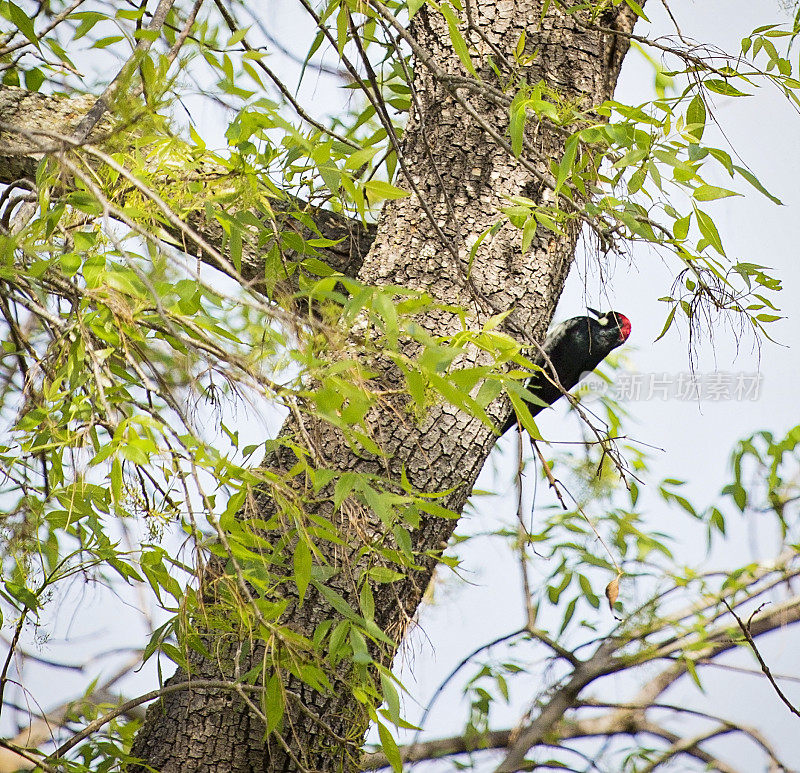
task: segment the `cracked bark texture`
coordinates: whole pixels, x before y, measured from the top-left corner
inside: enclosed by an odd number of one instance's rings
[[[533,188],[544,201],[549,194],[459,106],[452,92],[417,60],[415,82],[423,113],[413,115],[404,139],[403,152],[411,179],[398,182],[417,191],[410,197],[386,204],[380,220],[376,239],[357,276],[374,284],[398,284],[427,291],[443,303],[457,304],[470,310],[470,326],[476,330],[494,313],[512,308],[511,327],[540,339],[554,311],[575,249],[577,227],[560,239],[540,230],[528,255],[520,254],[520,232],[508,225],[483,243],[467,282],[469,247],[494,221],[507,196],[530,195]],[[336,743],[319,723],[293,708],[288,715],[294,731],[283,733],[288,752],[275,738],[263,743],[263,725],[232,693],[188,691],[172,693],[151,709],[133,752],[164,773],[199,771],[357,770],[357,748],[366,725],[346,688],[323,696],[295,683],[290,686],[337,735],[349,738],[352,748]],[[619,39],[581,29],[573,18],[551,9],[539,27],[542,7],[536,0],[485,0],[473,3],[472,17],[486,38],[508,55],[525,29],[530,50],[540,51],[527,75],[532,84],[543,78],[565,98],[589,106],[610,96],[626,49]],[[403,468],[415,488],[431,493],[453,489],[442,503],[460,513],[496,438],[488,428],[449,405],[435,406],[419,424],[397,421],[400,412],[385,408],[371,416],[375,436],[386,452],[390,474],[398,479]],[[422,571],[410,573],[404,581],[374,588],[377,623],[397,639],[415,611],[436,563],[428,558]],[[423,9],[416,18],[411,33],[441,71],[462,74],[442,18]],[[385,461],[354,456],[335,430],[319,424],[309,429],[317,450],[340,469],[385,474]],[[360,538],[351,528],[345,553],[330,554],[331,563],[346,567],[329,584],[356,607]],[[547,160],[562,156],[564,134],[543,125],[531,128],[529,137],[540,153],[534,162],[542,175],[548,174]],[[446,543],[456,525],[450,520],[428,518],[414,534],[416,550],[436,550]],[[336,614],[312,593],[301,608],[294,608],[290,623],[308,636],[320,621]],[[219,661],[194,659],[192,672],[200,678],[231,677],[217,668],[217,662],[231,662],[230,652],[235,643],[216,642]],[[440,310],[418,320],[434,335],[455,333],[461,325],[455,316]],[[472,107],[490,125],[504,132],[508,121],[505,109],[473,96]],[[419,197],[424,197],[442,234],[459,256],[455,259],[424,212]],[[626,8],[614,20],[623,32],[632,29],[635,17]],[[472,39],[482,56],[490,52],[478,37]],[[501,420],[508,407],[497,405],[495,415]],[[258,504],[269,512],[272,504],[262,496]],[[287,467],[292,459],[272,460]],[[489,69],[481,75],[491,82]],[[181,671],[173,679],[186,680]]]
[[[423,111],[413,114],[402,145],[410,180],[401,178],[398,184],[417,189],[412,196],[385,205],[374,241],[356,276],[367,283],[403,285],[428,291],[440,302],[457,304],[469,310],[468,326],[477,330],[492,314],[512,308],[507,330],[540,341],[553,314],[573,256],[578,230],[575,226],[561,239],[540,229],[528,254],[520,254],[521,232],[507,225],[482,243],[467,281],[468,251],[479,235],[494,223],[508,196],[524,195],[547,203],[552,193],[493,140],[457,102],[451,83],[438,82],[422,62],[416,61],[415,85]],[[323,695],[295,681],[287,685],[298,697],[288,703],[284,737],[264,739],[264,725],[234,691],[189,689],[171,693],[152,706],[132,750],[148,766],[163,773],[356,770],[366,717],[345,688]],[[434,406],[420,423],[398,420],[404,413],[402,403],[375,411],[371,418],[375,438],[386,452],[386,460],[353,455],[337,431],[321,424],[308,426],[316,450],[339,469],[388,474],[398,479],[403,468],[415,489],[430,492],[452,490],[441,503],[460,513],[496,438],[492,430],[449,405]],[[531,84],[543,79],[565,98],[587,107],[611,96],[627,46],[624,38],[587,30],[553,6],[541,22],[542,0],[471,0],[471,14],[476,30],[465,34],[482,58],[491,53],[487,40],[510,58],[522,31],[526,32],[528,53],[539,52],[524,75]],[[421,571],[410,572],[404,581],[374,587],[376,622],[397,640],[415,612],[436,562],[428,557]],[[179,669],[170,682],[183,682],[195,678],[233,678],[259,659],[260,649],[240,658],[240,641],[207,636],[212,658],[191,657],[191,677]],[[439,70],[464,75],[442,18],[424,8],[416,16],[411,33]],[[357,608],[356,579],[362,567],[358,553],[365,529],[353,529],[343,515],[339,521],[348,545],[328,555],[331,564],[345,568],[328,583]],[[548,175],[548,162],[562,156],[564,132],[544,124],[530,127],[528,137],[539,153],[528,158],[541,175]],[[337,615],[311,590],[302,607],[290,606],[288,623],[307,636],[320,621]],[[451,536],[455,522],[428,517],[413,534],[416,551],[439,551]],[[508,110],[470,92],[461,91],[477,114],[504,136]],[[436,336],[460,330],[457,317],[439,310],[420,318],[419,323]],[[612,21],[622,33],[632,30],[635,16],[624,5]],[[428,203],[445,244],[421,208],[420,195]],[[271,459],[273,465],[287,470],[294,461],[284,456]],[[501,424],[509,407],[498,402],[493,414]],[[256,505],[268,514],[273,503],[262,494]],[[477,351],[464,358],[464,367],[480,361]],[[490,68],[480,68],[482,78],[495,84]],[[392,386],[397,375],[389,371],[384,378]],[[283,431],[293,433],[297,427],[290,421]],[[377,533],[380,522],[368,526]]]

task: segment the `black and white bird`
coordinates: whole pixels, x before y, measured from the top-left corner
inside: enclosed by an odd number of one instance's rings
[[[564,391],[569,391],[578,383],[582,375],[594,370],[611,351],[625,343],[631,332],[631,323],[627,317],[616,311],[601,313],[589,307],[590,316],[580,316],[569,319],[555,327],[547,336],[542,347],[550,363],[539,352],[532,360],[543,369],[535,372],[525,383],[526,388],[540,399],[545,405],[527,402],[531,413],[535,415],[561,397],[563,393],[553,378],[553,368]],[[505,432],[518,422],[513,412],[501,431]]]

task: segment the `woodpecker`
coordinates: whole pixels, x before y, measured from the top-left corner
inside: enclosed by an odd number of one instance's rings
[[[547,336],[542,347],[550,363],[540,353],[532,360],[543,369],[534,373],[526,382],[525,387],[544,402],[545,406],[528,402],[529,409],[534,416],[561,397],[563,393],[554,382],[551,363],[564,390],[569,391],[577,384],[583,374],[594,370],[605,357],[614,349],[625,343],[631,332],[631,323],[623,314],[613,311],[602,313],[589,308],[590,316],[580,316],[569,319],[554,328]],[[518,422],[513,412],[502,429],[503,434]]]

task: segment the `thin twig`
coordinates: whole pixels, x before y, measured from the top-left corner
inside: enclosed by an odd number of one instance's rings
[[[3,668],[0,674],[0,714],[2,713],[4,692],[8,679],[8,673],[14,653],[20,637],[28,611],[27,604],[23,609],[15,630]]]
[[[361,147],[358,143],[329,129],[309,115],[274,72],[265,64],[260,57],[253,61],[270,79],[283,96],[301,118],[318,130],[351,147],[357,149]],[[216,6],[231,32],[236,34],[239,30],[235,19],[219,0],[214,0]],[[243,36],[240,44],[249,52],[255,51]]]
[[[800,712],[789,700],[780,688],[763,658],[756,645],[750,630],[750,626],[752,619],[766,604],[761,604],[751,615],[746,624],[737,614],[725,598],[722,601],[736,621],[746,640],[756,657],[760,665],[762,671],[783,703],[787,706],[794,715],[800,717]]]
[[[172,64],[177,56],[184,43],[191,33],[191,29],[195,22],[198,13],[204,0],[196,0],[185,22],[172,47],[166,57],[168,62]]]
[[[176,0],[161,0],[147,28],[148,34],[141,36],[132,54],[122,67],[75,129],[74,134],[75,141],[79,144],[83,143],[97,124],[108,110],[120,87],[132,73],[139,60],[150,48],[164,24],[167,15]],[[140,92],[141,86],[133,91]]]
[[[564,510],[569,510],[559,489],[557,480],[553,475],[549,465],[541,452],[535,439],[531,437],[530,441],[541,463],[550,486],[555,492]],[[570,496],[575,503],[575,507],[590,527],[598,540],[606,551],[610,559],[618,573],[618,578],[622,576],[623,572],[609,547],[581,506],[577,502],[574,497],[570,493]]]
[[[52,19],[40,32],[36,34],[36,39],[41,40],[59,24],[63,21],[86,0],[75,0],[71,5],[52,18]],[[3,57],[32,43],[26,38],[14,45],[2,48],[0,48],[0,57]],[[44,3],[41,3],[40,8],[44,7]]]

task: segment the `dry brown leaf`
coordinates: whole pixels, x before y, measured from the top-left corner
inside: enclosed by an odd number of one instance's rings
[[[619,594],[619,577],[616,577],[606,586],[605,591],[606,598],[608,599],[609,607],[612,611]]]

